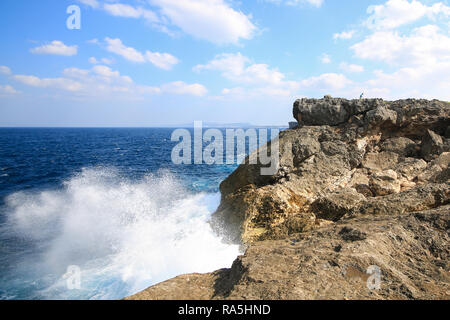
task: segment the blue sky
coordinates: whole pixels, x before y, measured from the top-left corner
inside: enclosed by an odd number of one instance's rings
[[[0,53],[0,126],[152,126],[173,125],[200,120],[214,122],[250,122],[256,124],[285,124],[291,120],[291,107],[295,99],[303,97],[321,97],[326,94],[356,99],[364,91],[365,96],[392,99],[411,97],[450,100],[450,5],[447,0],[251,0],[247,1],[217,0],[38,0],[1,0],[0,5],[1,48]],[[81,30],[71,30],[66,27],[67,9],[71,5],[78,5],[81,11]]]

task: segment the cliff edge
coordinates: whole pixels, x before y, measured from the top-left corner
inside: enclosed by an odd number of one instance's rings
[[[212,225],[230,241],[247,246],[246,253],[235,261],[231,269],[220,270],[210,274],[184,275],[149,288],[129,299],[407,299],[450,299],[449,248],[450,205],[450,102],[408,99],[390,102],[379,99],[346,100],[327,96],[323,99],[301,99],[294,102],[293,115],[298,122],[297,128],[284,131],[279,135],[280,161],[278,171],[272,176],[261,176],[259,165],[243,164],[221,184],[222,201],[212,220]],[[380,287],[371,290],[368,281],[372,281],[369,270],[380,269]]]

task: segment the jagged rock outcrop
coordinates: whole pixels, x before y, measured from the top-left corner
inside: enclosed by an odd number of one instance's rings
[[[373,217],[362,217],[351,220],[344,220],[319,228],[314,231],[295,235],[283,240],[268,240],[252,244],[243,256],[238,257],[231,268],[207,274],[195,274],[183,275],[159,284],[127,299],[169,299],[192,300],[221,299],[290,299],[450,299],[450,251],[449,247],[450,205],[436,209],[403,215],[388,215]],[[379,287],[370,287],[372,272],[370,266],[376,266],[380,269]]]
[[[379,99],[346,100],[327,96],[323,99],[302,99],[295,102],[292,112],[299,126],[280,133],[278,140],[280,155],[279,167],[275,174],[268,176],[261,175],[261,165],[243,164],[221,184],[222,201],[210,223],[229,241],[243,244],[247,249],[245,255],[237,259],[230,270],[221,270],[211,274],[182,276],[151,288],[132,298],[209,299],[217,298],[244,299],[341,299],[401,298],[450,299],[449,282],[450,173],[450,106],[449,102],[409,99],[390,102]],[[382,269],[383,282],[382,289],[374,291],[367,290],[365,269],[371,265],[377,265]]]
[[[450,103],[440,101],[416,100],[412,99],[389,102],[378,99],[347,100],[327,97],[323,99],[303,99],[295,101],[293,113],[299,124],[298,128],[282,132],[279,137],[280,155],[280,166],[278,172],[271,176],[260,176],[260,165],[243,164],[221,184],[222,202],[214,217],[214,221],[229,236],[229,240],[247,244],[257,241],[282,238],[290,234],[314,229],[326,220],[336,221],[344,216],[352,215],[405,213],[434,208],[449,203],[449,161],[450,141],[445,136],[450,124]],[[301,222],[293,229],[292,220]]]

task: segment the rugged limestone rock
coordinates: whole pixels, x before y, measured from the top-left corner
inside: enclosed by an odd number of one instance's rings
[[[362,167],[369,169],[373,171],[377,171],[389,169],[394,167],[398,163],[399,155],[393,152],[381,152],[377,153],[375,152],[371,152],[366,154],[362,163]]]
[[[427,166],[427,161],[426,163],[423,159],[407,158],[395,167],[394,166],[394,171],[400,174],[408,180],[411,181],[415,180],[419,174],[421,174]]]
[[[438,209],[413,213],[405,215],[391,215],[376,217],[364,217],[342,221],[305,233],[296,235],[285,239],[258,242],[249,247],[243,256],[238,257],[231,269],[220,270],[213,273],[184,275],[159,284],[133,296],[128,299],[186,299],[190,300],[219,299],[409,299],[450,299],[450,251],[449,247],[450,207],[445,206]],[[371,281],[370,266],[377,266],[380,271],[380,289],[369,289],[367,283]]]
[[[280,169],[272,176],[260,176],[260,166],[243,164],[221,184],[222,202],[213,219],[230,236],[231,241],[249,243],[266,239],[280,239],[276,235],[288,234],[284,222],[292,217],[301,218],[304,223],[302,230],[308,230],[316,225],[314,218],[335,220],[342,216],[344,211],[359,210],[358,212],[386,212],[386,208],[382,198],[398,194],[401,200],[404,193],[420,185],[435,184],[448,189],[448,156],[442,156],[449,141],[444,136],[450,122],[450,102],[407,99],[391,102],[375,99],[348,100],[326,97],[322,99],[303,99],[295,101],[293,113],[299,124],[298,128],[282,132],[279,137],[280,153]],[[355,208],[355,192],[366,198],[368,209]],[[398,208],[390,208],[396,212],[410,212],[415,205],[405,205]],[[280,197],[279,191],[290,195]],[[434,203],[421,209],[433,208]],[[422,199],[425,195],[419,194],[416,199]],[[373,206],[380,205],[379,211]]]
[[[329,194],[319,198],[312,205],[312,210],[315,214],[317,218],[322,219],[336,221],[340,220],[343,216],[350,213],[354,213],[354,210],[356,210],[361,202],[367,199],[355,190],[350,188],[348,189],[343,189]]]
[[[375,196],[384,196],[389,194],[398,193],[401,191],[401,184],[399,180],[397,180],[398,176],[396,172],[390,169],[388,170],[374,173],[371,178],[370,183],[372,191]]]
[[[430,130],[427,130],[427,132],[424,136],[422,140],[421,149],[422,156],[423,156],[425,160],[431,160],[437,156],[439,156],[444,150],[445,149],[443,140],[441,136]]]
[[[389,139],[385,140],[381,145],[381,150],[395,153],[402,157],[413,157],[417,155],[417,150],[418,148],[416,144],[413,140],[403,137],[396,137]]]
[[[448,130],[450,123],[450,102],[407,99],[390,102],[379,99],[346,100],[328,97],[322,99],[303,99],[295,101],[293,114],[299,125],[294,129],[283,131],[277,140],[280,150],[279,168],[275,174],[266,176],[260,174],[261,165],[251,165],[245,162],[220,185],[222,200],[217,212],[213,214],[211,225],[229,241],[242,244],[247,248],[245,255],[237,259],[232,268],[205,275],[188,275],[179,277],[151,288],[132,298],[209,299],[217,298],[244,299],[368,299],[401,298],[450,299],[449,279],[450,159]],[[371,291],[367,289],[366,282],[369,277],[365,272],[370,265],[376,265],[382,269],[383,283],[381,290]]]

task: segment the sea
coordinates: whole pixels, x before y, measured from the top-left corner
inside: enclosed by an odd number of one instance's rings
[[[219,185],[239,165],[174,164],[171,158],[172,150],[177,143],[170,140],[174,128],[0,128],[0,299],[51,300],[120,299],[138,292],[152,285],[179,275],[189,273],[203,273],[229,267],[240,253],[239,246],[225,242],[210,228],[209,219],[220,203]]]

